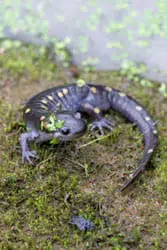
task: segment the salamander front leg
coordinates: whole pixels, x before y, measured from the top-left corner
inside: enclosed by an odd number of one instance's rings
[[[31,159],[32,158],[38,158],[37,153],[36,155],[36,151],[31,151],[28,144],[30,141],[34,141],[39,135],[38,132],[34,131],[29,131],[31,132],[26,132],[21,134],[19,140],[21,146],[22,156],[22,163],[26,163],[24,162],[27,161],[31,164],[33,165],[33,163]]]
[[[82,107],[82,111],[88,114],[94,118],[94,120],[90,125],[90,129],[91,131],[95,129],[97,129],[99,130],[101,135],[104,135],[104,128],[105,128],[111,131],[113,130],[114,124],[113,122],[103,117],[103,115],[101,111],[98,107],[93,107],[92,105],[88,104],[83,104]]]

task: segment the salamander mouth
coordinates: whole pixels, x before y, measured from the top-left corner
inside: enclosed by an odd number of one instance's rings
[[[78,138],[84,135],[86,131],[86,125],[84,129],[84,130],[77,132],[73,137],[72,135],[73,139]]]

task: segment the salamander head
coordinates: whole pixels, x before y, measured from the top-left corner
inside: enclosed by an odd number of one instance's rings
[[[77,112],[78,113],[76,113],[65,111],[50,115],[42,120],[41,121],[41,130],[44,130],[45,132],[52,133],[53,137],[61,141],[67,141],[72,140],[81,136],[85,133],[86,129],[86,122],[81,118],[81,114]]]

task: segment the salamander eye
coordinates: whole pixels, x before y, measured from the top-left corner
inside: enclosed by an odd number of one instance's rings
[[[67,127],[62,127],[61,129],[61,133],[64,135],[68,135],[70,133],[70,129]]]

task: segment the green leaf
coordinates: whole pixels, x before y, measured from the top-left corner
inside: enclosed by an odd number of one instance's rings
[[[59,144],[59,139],[57,138],[53,138],[50,142],[50,144],[56,145]]]
[[[86,83],[83,79],[82,79],[78,79],[76,82],[76,83],[78,87],[82,87],[87,84]]]
[[[55,127],[58,129],[62,128],[64,125],[64,120],[57,120],[56,124],[55,122]]]
[[[45,130],[45,131],[49,132],[53,132],[57,130],[58,129],[62,128],[64,125],[64,120],[57,120],[57,119],[55,114],[51,114],[47,120],[45,120],[45,119],[41,121],[40,126],[41,131]]]

